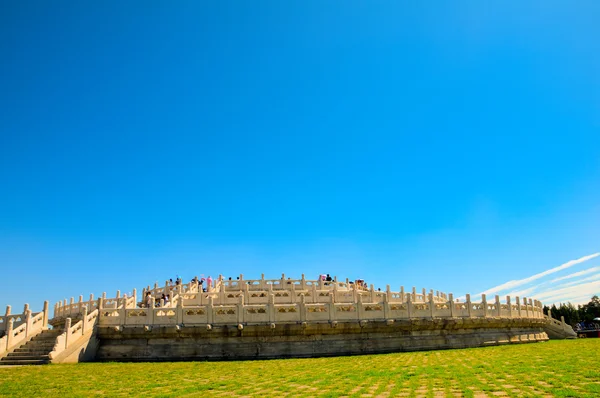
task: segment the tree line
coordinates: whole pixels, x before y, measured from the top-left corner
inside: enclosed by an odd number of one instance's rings
[[[588,323],[593,322],[593,319],[600,317],[600,298],[596,295],[594,295],[589,303],[575,307],[571,302],[565,303],[567,304],[562,303],[557,307],[554,303],[551,307],[547,306],[543,306],[544,314],[548,315],[548,310],[551,310],[551,314],[554,319],[560,319],[563,315],[566,323],[574,327],[578,323],[583,322]]]

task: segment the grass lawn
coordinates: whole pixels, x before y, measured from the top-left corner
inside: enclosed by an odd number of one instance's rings
[[[600,339],[581,339],[576,340],[456,350],[329,358],[226,362],[133,363],[96,363],[0,368],[0,396],[140,396],[144,395],[163,396],[329,396],[374,397],[399,396],[422,397],[452,396],[483,397],[516,396],[600,397]]]

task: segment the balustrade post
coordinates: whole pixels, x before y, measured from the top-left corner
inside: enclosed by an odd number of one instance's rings
[[[470,294],[466,294],[466,303],[468,311],[468,317],[471,318],[472,318],[472,305],[470,297]]]
[[[306,290],[306,283],[305,274],[302,274],[301,277],[301,288],[303,291]]]
[[[70,335],[71,334],[69,329],[71,328],[71,319],[69,316],[65,321],[65,328],[64,326],[65,334],[65,343],[64,348],[66,349],[68,346],[68,342]]]
[[[26,328],[25,335],[26,339],[30,335],[32,327],[32,313],[30,309],[28,309],[25,314],[25,318]]]
[[[69,316],[71,316],[73,315],[74,300],[74,297],[71,297],[69,301],[69,312],[68,310]]]
[[[450,315],[452,318],[455,317],[455,311],[456,307],[454,301],[453,293],[450,293],[448,297],[448,301],[450,310]]]
[[[84,306],[82,310],[82,334],[83,336],[86,332],[88,326],[88,322],[87,318],[88,314],[88,310],[86,306]]]
[[[507,294],[506,299],[508,310],[508,317],[511,318],[513,317],[512,309],[512,305],[510,295],[509,297]]]
[[[183,297],[180,295],[177,300],[176,314],[177,318],[177,324],[179,325],[183,323]]]
[[[328,294],[330,299],[329,300],[328,306],[329,308],[329,319],[330,321],[334,321],[336,319],[335,302],[335,297],[333,292],[331,292]]]
[[[49,316],[49,303],[48,301],[44,301],[43,308],[43,314],[42,327],[43,329],[47,329]]]
[[[28,311],[30,307],[28,303],[26,303],[25,305],[24,303],[24,308],[23,312],[24,314]]]
[[[137,289],[135,288],[134,287],[132,292],[133,294],[133,308],[136,308],[137,306]]]
[[[487,299],[485,294],[482,294],[481,297],[481,303],[483,307],[484,312],[482,313],[484,314],[483,317],[487,318]]]
[[[102,294],[102,298],[105,299],[106,299],[106,294],[107,296],[106,292],[103,292]]]
[[[519,318],[523,317],[521,315],[521,307],[520,300],[519,296],[516,296],[516,300],[517,312],[517,317]]]
[[[260,286],[260,290],[266,290],[265,283],[264,273],[261,274]]]
[[[374,288],[374,284],[370,284],[370,303],[374,303],[378,302],[375,298],[376,294]]]
[[[416,301],[416,287],[413,286],[412,289],[412,294],[411,301],[414,302]]]
[[[302,322],[306,321],[306,306],[305,297],[304,293],[301,293],[300,296],[300,310],[299,308],[300,314],[300,321]]]
[[[153,325],[155,321],[154,318],[156,301],[155,297],[152,297],[151,295],[150,304],[150,308],[148,308],[147,319],[148,319],[148,323],[149,325]]]
[[[430,317],[433,319],[435,316],[435,304],[433,292],[432,290],[429,294],[429,301],[430,313]]]
[[[93,311],[94,295],[92,292],[89,297],[89,302],[87,303],[88,307],[88,312],[92,312]]]
[[[119,301],[117,300],[121,297],[121,293],[120,290],[117,290],[116,295],[117,302]]]
[[[412,297],[414,294],[414,292],[413,291],[413,295],[407,295],[407,313],[408,319],[411,319],[412,317],[413,310]]]
[[[8,318],[11,314],[11,306],[9,305],[7,305],[4,319],[4,326],[5,330],[8,324]]]
[[[6,350],[8,350],[12,343],[13,335],[14,322],[14,318],[10,318],[8,321],[8,323],[6,331],[7,343]]]
[[[364,315],[363,316],[364,311],[363,306],[362,296],[363,295],[359,294],[357,296],[357,301],[356,305],[357,307],[358,319],[359,321],[363,319]]]
[[[57,317],[59,312],[59,304],[57,303],[55,303],[54,308],[54,317]]]
[[[426,289],[424,288],[422,288],[422,299],[424,304],[427,300],[427,296]]]
[[[495,295],[496,314],[499,318],[501,315],[501,307],[499,295]]]
[[[523,297],[523,304],[525,307],[525,317],[528,318],[529,318],[529,314],[528,301],[526,297]]]
[[[275,307],[274,294],[270,293],[269,292],[268,299],[268,306],[269,322],[273,323],[275,320]]]
[[[212,324],[214,321],[214,314],[213,297],[211,296],[208,297],[207,310],[207,314],[208,324]]]
[[[244,296],[240,294],[239,299],[237,305],[237,316],[238,324],[243,324],[244,322]]]
[[[403,303],[405,301],[405,297],[404,286],[401,286],[400,289],[400,303]]]
[[[390,304],[391,293],[389,289],[389,285],[388,284],[386,293],[383,297],[383,304],[384,314],[384,318],[386,321],[389,317],[390,311],[390,307],[389,302]]]

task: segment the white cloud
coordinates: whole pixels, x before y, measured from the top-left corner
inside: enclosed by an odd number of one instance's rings
[[[562,302],[571,298],[586,296],[590,298],[600,290],[600,281],[592,281],[594,282],[581,283],[576,285],[548,291],[540,294],[536,295],[536,299],[550,303],[554,303],[562,300]]]
[[[513,280],[489,289],[479,294],[491,294],[521,286],[546,276],[584,262],[600,256],[600,253],[593,253],[595,254],[588,255],[575,260],[572,260],[559,266],[552,268],[548,270],[520,280]]]
[[[584,275],[598,271],[600,271],[600,267],[594,267],[589,269],[581,271],[551,280],[550,282],[552,283],[567,279],[569,279],[580,276]]]

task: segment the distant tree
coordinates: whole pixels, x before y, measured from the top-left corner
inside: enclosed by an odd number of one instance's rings
[[[580,307],[580,314],[581,320],[587,322],[591,322],[595,318],[600,317],[600,299],[597,295],[593,295],[590,302]]]

